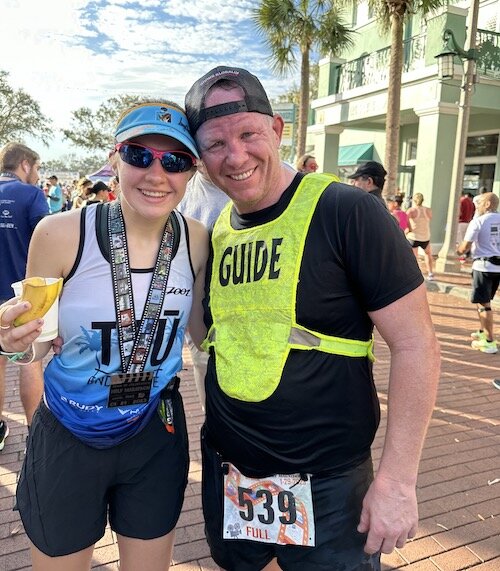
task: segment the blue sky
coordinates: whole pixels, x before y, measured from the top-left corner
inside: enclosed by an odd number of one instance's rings
[[[53,120],[55,137],[49,149],[34,141],[31,145],[46,159],[54,158],[66,152],[75,152],[75,148],[61,142],[56,130],[70,126],[71,112],[85,105],[95,110],[106,99],[119,94],[135,94],[164,97],[183,104],[185,93],[194,80],[216,65],[228,64],[244,67],[257,74],[272,98],[298,84],[298,72],[287,79],[275,77],[269,71],[268,54],[251,21],[251,10],[259,5],[257,0],[144,0],[140,2],[133,0],[1,0],[0,69],[9,72],[9,84],[15,88],[22,88],[40,103],[43,113]]]

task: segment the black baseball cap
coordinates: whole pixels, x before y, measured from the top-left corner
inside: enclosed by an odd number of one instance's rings
[[[194,83],[185,97],[185,108],[191,132],[194,135],[203,123],[210,119],[240,112],[256,112],[272,116],[274,115],[272,108],[266,93],[258,78],[245,69],[233,67],[219,66],[210,71]],[[205,108],[205,98],[210,88],[221,80],[229,80],[234,82],[242,88],[245,94],[244,100],[231,102]]]
[[[91,192],[96,193],[103,190],[108,191],[110,191],[110,188],[102,181],[97,181],[93,186],[91,190]]]
[[[387,174],[387,172],[381,163],[374,161],[369,161],[360,165],[354,173],[348,176],[349,179],[356,179],[364,176],[384,178]]]

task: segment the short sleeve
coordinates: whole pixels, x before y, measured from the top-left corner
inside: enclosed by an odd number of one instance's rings
[[[397,221],[377,198],[365,193],[353,205],[346,217],[344,236],[344,256],[347,272],[366,310],[373,311],[383,308],[411,292],[423,283],[423,277],[411,247]]]
[[[30,205],[29,212],[29,223],[31,228],[33,229],[41,218],[49,214],[49,208],[44,194],[42,190],[37,188],[38,187],[33,187],[33,197]]]

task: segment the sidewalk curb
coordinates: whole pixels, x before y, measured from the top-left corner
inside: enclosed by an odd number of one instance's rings
[[[470,300],[471,289],[469,288],[437,280],[431,281],[426,280],[425,284],[426,284],[427,291],[435,293],[441,293],[448,294],[465,299]],[[500,300],[497,296],[491,303],[492,307],[496,309],[500,309]]]

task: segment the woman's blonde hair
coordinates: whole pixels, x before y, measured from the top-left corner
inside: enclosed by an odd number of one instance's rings
[[[421,206],[424,200],[423,194],[421,193],[417,193],[413,196],[413,200],[417,206]]]
[[[300,172],[305,168],[306,164],[309,159],[313,159],[316,160],[314,156],[310,154],[305,154],[303,155],[297,159],[296,164],[296,170]]]

